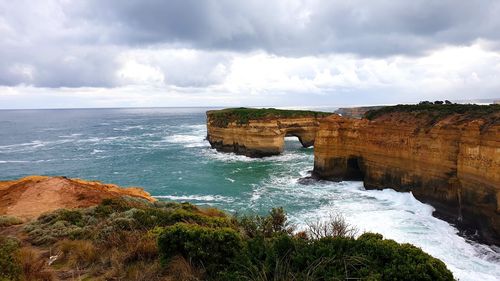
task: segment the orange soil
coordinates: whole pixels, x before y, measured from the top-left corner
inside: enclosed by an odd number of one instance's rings
[[[63,177],[33,176],[30,176],[13,181],[0,181],[0,215],[8,215],[15,216],[26,219],[37,218],[40,214],[62,208],[80,208],[87,207],[99,204],[103,199],[127,196],[142,198],[151,201],[155,201],[155,199],[142,189],[134,187],[124,188],[111,184],[104,184],[97,181],[85,181],[78,179],[71,179]]]

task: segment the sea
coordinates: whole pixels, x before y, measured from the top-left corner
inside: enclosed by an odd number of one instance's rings
[[[290,220],[300,229],[312,222],[328,219],[331,215],[340,214],[361,233],[367,231],[382,233],[384,237],[401,242],[414,244],[433,256],[443,260],[458,280],[500,280],[500,248],[477,243],[459,235],[459,231],[451,224],[432,216],[434,208],[416,200],[412,194],[390,190],[365,190],[362,183],[358,181],[330,182],[320,181],[303,185],[298,180],[308,176],[312,170],[314,157],[313,148],[302,148],[297,138],[287,138],[283,155],[254,159],[229,153],[220,153],[211,148],[206,138],[206,108],[125,108],[119,109],[0,110],[0,180],[11,180],[30,175],[54,175],[94,180],[126,186],[140,186],[160,200],[183,202],[218,207],[230,213],[243,214],[266,214],[272,207],[284,207]]]

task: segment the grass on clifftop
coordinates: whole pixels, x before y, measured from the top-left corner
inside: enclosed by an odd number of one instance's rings
[[[30,243],[38,246],[22,246],[18,240],[0,237],[0,280],[51,280],[58,279],[99,280],[221,280],[283,281],[296,280],[345,280],[350,278],[357,280],[453,280],[453,276],[444,263],[410,244],[400,244],[392,240],[383,239],[381,234],[365,233],[354,239],[355,230],[346,223],[341,216],[335,216],[326,222],[313,222],[303,231],[295,231],[282,208],[273,208],[267,216],[251,215],[235,217],[213,208],[200,208],[190,204],[151,202],[129,198],[104,200],[99,206],[75,210],[60,210],[43,215],[24,227]],[[57,257],[50,266],[46,263],[50,254]],[[46,254],[39,255],[45,250]]]
[[[219,127],[227,127],[228,123],[235,122],[240,125],[243,124],[248,124],[249,120],[260,120],[270,118],[289,118],[312,117],[325,117],[333,113],[304,110],[289,110],[270,108],[264,108],[260,109],[254,108],[246,108],[242,107],[240,108],[232,108],[220,110],[216,110],[208,111],[207,114],[214,124]]]
[[[482,118],[486,120],[490,123],[495,122],[499,122],[500,104],[483,105],[469,104],[461,104],[443,103],[438,101],[434,103],[428,102],[422,102],[419,104],[402,104],[394,106],[388,106],[378,109],[369,111],[365,113],[364,117],[370,120],[375,119],[386,114],[401,112],[408,113],[412,113],[417,116],[425,115],[429,117],[434,123],[451,115],[458,114],[462,116],[462,120],[469,120],[478,118]]]

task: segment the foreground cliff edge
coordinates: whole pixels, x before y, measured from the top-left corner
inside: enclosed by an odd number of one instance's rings
[[[280,208],[272,209],[266,217],[254,215],[235,217],[213,208],[202,208],[186,203],[158,202],[140,189],[122,189],[118,186],[61,177],[43,177],[35,176],[14,181],[0,182],[0,192],[9,199],[0,201],[0,213],[5,214],[33,216],[42,209],[31,210],[28,215],[20,208],[9,209],[24,202],[42,205],[56,205],[49,195],[55,190],[70,196],[62,196],[65,208],[41,214],[37,219],[26,222],[16,217],[0,215],[0,280],[211,280],[339,280],[348,278],[368,280],[453,280],[453,276],[443,263],[410,244],[399,244],[391,240],[386,240],[379,234],[365,233],[354,239],[355,230],[346,224],[341,217],[332,217],[331,221],[311,225],[308,229],[297,233],[289,224],[285,212]],[[37,202],[30,201],[32,196],[39,197]],[[74,208],[82,204],[87,207]],[[79,196],[72,196],[76,190]]]

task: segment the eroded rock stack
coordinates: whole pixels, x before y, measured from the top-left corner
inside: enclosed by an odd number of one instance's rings
[[[270,109],[255,109],[241,108],[239,109],[231,109],[207,111],[207,139],[213,148],[223,152],[231,152],[252,157],[260,157],[280,154],[283,150],[284,146],[284,138],[287,136],[296,136],[304,147],[309,147],[313,145],[315,140],[316,132],[318,128],[320,119],[331,114],[311,111],[282,110]]]

